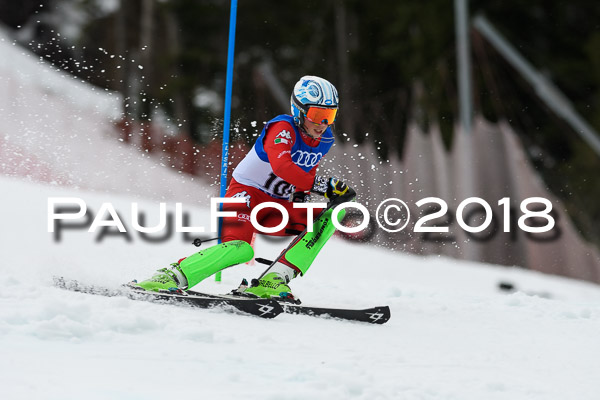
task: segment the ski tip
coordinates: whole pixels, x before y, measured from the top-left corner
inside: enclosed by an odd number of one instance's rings
[[[323,307],[318,307],[299,305],[289,303],[281,302],[285,313],[296,314],[318,317],[330,318],[334,319],[375,324],[385,324],[391,317],[391,312],[389,306],[380,306],[363,309],[347,309]]]

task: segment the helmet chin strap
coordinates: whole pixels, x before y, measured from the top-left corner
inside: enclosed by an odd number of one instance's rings
[[[307,129],[305,127],[305,120],[303,115],[301,118],[301,123],[299,127],[301,132],[302,133],[314,140],[319,140],[320,138],[318,139],[309,134]]]
[[[307,136],[314,140],[320,140],[320,138],[316,138],[311,135],[304,126],[303,124],[301,127],[301,132]]]

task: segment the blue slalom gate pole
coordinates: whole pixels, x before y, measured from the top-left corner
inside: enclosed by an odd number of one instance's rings
[[[220,197],[224,197],[226,192],[227,186],[228,163],[229,151],[230,121],[231,108],[232,86],[234,62],[235,34],[236,26],[237,0],[231,0],[230,19],[229,32],[227,65],[224,116],[223,130],[222,153],[221,171],[220,178]],[[215,281],[221,282],[221,273],[220,271],[215,274]],[[218,236],[221,237],[222,225],[222,218],[219,223],[219,231]],[[221,211],[223,206],[221,203],[220,207]],[[221,243],[221,238],[218,242]]]

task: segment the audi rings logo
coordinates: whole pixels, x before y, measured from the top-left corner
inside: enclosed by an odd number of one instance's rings
[[[295,164],[301,167],[305,167],[312,168],[316,166],[324,155],[321,152],[317,153],[313,153],[300,150],[296,150],[292,155],[292,159]]]

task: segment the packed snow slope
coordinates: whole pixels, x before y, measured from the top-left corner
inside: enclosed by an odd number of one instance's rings
[[[594,285],[512,269],[437,258],[418,258],[333,238],[306,275],[293,281],[292,288],[305,304],[359,307],[389,304],[393,318],[383,326],[282,314],[272,321],[215,310],[203,310],[68,292],[52,287],[52,277],[58,275],[113,287],[134,278],[146,278],[152,271],[198,250],[179,234],[159,243],[147,243],[131,227],[131,203],[136,202],[148,214],[147,227],[158,221],[158,203],[0,178],[2,195],[0,243],[3,249],[0,274],[0,378],[3,399],[159,399],[188,396],[210,399],[250,398],[271,399],[489,399],[600,399],[599,371],[600,289]],[[48,196],[80,197],[95,214],[103,201],[112,203],[130,232],[130,241],[115,235],[101,237],[84,229],[63,230],[59,242],[47,230]],[[196,288],[217,293],[231,290],[243,277],[254,278],[264,269],[259,265],[242,265],[224,271],[222,284],[209,279]],[[259,239],[256,243],[257,256],[274,257],[286,243]],[[183,208],[191,214],[190,225],[209,227],[208,211],[186,203]],[[500,281],[510,282],[523,292],[502,293],[496,288]]]

